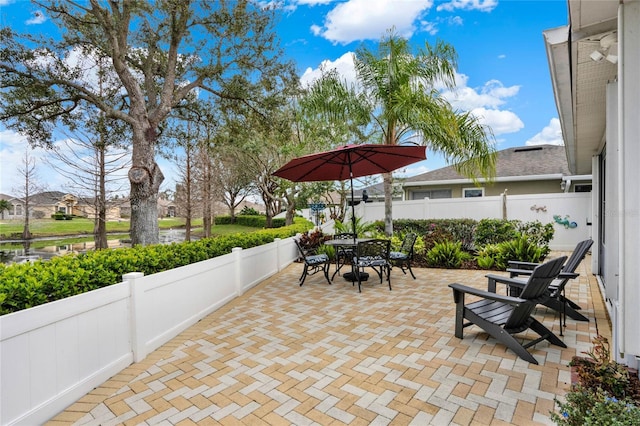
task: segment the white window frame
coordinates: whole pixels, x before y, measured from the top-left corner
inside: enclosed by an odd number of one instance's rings
[[[471,187],[467,188],[463,188],[462,191],[462,197],[465,198],[478,198],[474,196],[467,196],[467,191],[481,191],[481,195],[478,197],[484,197],[485,195],[485,188],[483,187],[477,188],[479,187]]]

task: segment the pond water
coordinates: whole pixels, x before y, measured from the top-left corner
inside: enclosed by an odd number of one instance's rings
[[[69,238],[53,237],[48,238],[36,238],[28,241],[20,240],[4,241],[0,242],[3,248],[0,251],[0,263],[19,263],[42,259],[47,260],[53,257],[71,253],[81,253],[95,249],[95,245],[93,241],[77,242],[78,237]],[[168,244],[174,242],[183,242],[185,238],[185,230],[178,229],[160,230],[160,244]],[[109,239],[108,244],[109,248],[131,247],[129,239],[122,239]],[[56,243],[51,245],[46,245],[46,241],[52,241]]]

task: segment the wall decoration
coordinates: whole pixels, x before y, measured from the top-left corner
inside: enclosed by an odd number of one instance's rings
[[[563,219],[560,215],[554,215],[553,217],[556,223],[562,225],[567,229],[571,228],[575,228],[579,225],[574,221],[569,221],[569,215],[565,215]]]

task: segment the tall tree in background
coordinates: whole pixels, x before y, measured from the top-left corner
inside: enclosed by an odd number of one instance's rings
[[[175,201],[178,207],[177,215],[185,218],[185,241],[191,241],[191,226],[193,217],[196,189],[196,180],[194,170],[198,147],[199,134],[197,126],[187,117],[181,116],[181,120],[173,120],[179,122],[169,132],[174,142],[170,147],[177,148],[170,151],[181,153],[172,155],[171,159],[178,167],[178,176],[180,180],[176,187]]]
[[[128,184],[124,170],[130,167],[130,156],[126,146],[130,136],[127,124],[119,120],[107,118],[104,112],[87,103],[83,103],[77,110],[79,123],[73,122],[70,130],[66,125],[57,127],[66,138],[53,146],[46,160],[57,172],[69,180],[68,186],[86,198],[90,198],[94,211],[94,241],[96,249],[108,249],[106,224],[108,204],[117,196],[128,189]],[[96,68],[97,90],[104,102],[112,103],[121,89],[114,74],[107,74],[106,58],[94,58],[96,63],[90,65]],[[117,104],[112,107],[118,108]]]
[[[442,153],[461,173],[475,179],[479,176],[492,177],[495,171],[495,154],[491,130],[480,123],[477,118],[467,112],[455,111],[437,89],[438,83],[453,89],[457,59],[454,47],[444,42],[438,42],[433,46],[426,42],[424,48],[414,52],[406,39],[399,37],[391,30],[380,41],[375,51],[362,46],[354,55],[357,83],[357,87],[350,87],[334,73],[327,73],[312,85],[309,104],[333,122],[341,120],[343,116],[356,117],[375,127],[379,143],[388,144],[416,143],[427,146],[434,151]],[[393,233],[392,214],[392,173],[383,174],[385,198],[385,232],[389,235]]]
[[[29,148],[27,148],[21,161],[21,164],[18,168],[18,173],[22,181],[21,186],[13,189],[16,196],[24,201],[24,209],[23,213],[24,217],[22,237],[23,240],[30,240],[32,236],[30,230],[31,202],[34,194],[43,190],[43,186],[39,183],[37,174],[36,159],[32,155]]]
[[[106,123],[103,114],[87,117],[87,126],[82,129],[77,128],[74,132],[58,143],[49,151],[50,155],[45,160],[61,175],[69,180],[68,187],[91,202],[94,215],[94,241],[96,250],[108,248],[106,227],[108,206],[117,197],[128,188],[125,171],[129,166],[129,152],[118,144],[118,139],[126,135],[126,129],[113,127]]]
[[[256,111],[267,110],[273,105],[266,93],[278,97],[280,82],[295,75],[293,66],[281,62],[273,28],[273,10],[251,2],[234,0],[200,1],[189,0],[121,1],[90,0],[86,2],[62,0],[54,2],[34,1],[60,30],[60,39],[51,39],[42,34],[17,35],[8,27],[0,29],[0,83],[2,87],[0,119],[8,120],[9,127],[27,136],[32,144],[50,144],[55,125],[60,119],[71,124],[78,117],[73,115],[81,104],[88,103],[103,111],[107,118],[121,120],[131,127],[132,164],[129,171],[131,211],[131,238],[133,246],[159,243],[157,199],[164,176],[156,161],[156,149],[165,119],[194,89],[202,89],[213,99],[239,102]],[[119,109],[104,100],[89,82],[93,74],[86,70],[82,59],[94,54],[109,58],[111,67],[123,89],[119,97]]]
[[[241,150],[231,146],[221,150],[221,152],[215,155],[214,160],[217,165],[216,169],[217,173],[214,179],[218,188],[222,194],[221,201],[229,210],[232,222],[235,223],[236,210],[240,205],[253,191],[255,177],[246,166],[246,158]]]

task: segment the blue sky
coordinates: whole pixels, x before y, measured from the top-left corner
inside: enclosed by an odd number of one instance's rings
[[[453,0],[449,1],[417,0],[283,0],[278,34],[289,58],[295,61],[302,81],[308,82],[318,75],[320,66],[336,68],[349,80],[354,77],[351,55],[362,43],[374,45],[389,28],[395,27],[397,33],[407,38],[417,46],[440,39],[452,44],[458,53],[457,89],[444,94],[454,106],[462,110],[471,111],[485,124],[493,129],[497,149],[545,143],[562,144],[542,33],[546,29],[567,25],[567,2],[563,0]],[[24,138],[8,130],[0,124],[0,193],[11,194],[21,182],[15,176],[26,146]],[[20,31],[48,33],[52,29],[46,17],[25,0],[0,0],[0,25],[9,25]],[[445,166],[445,159],[428,150],[428,159],[404,170],[403,175],[411,176]],[[40,179],[47,182],[49,190],[64,190],[65,182],[57,178],[43,161],[37,166]],[[166,178],[163,188],[173,189],[175,185],[175,166],[159,160]]]

